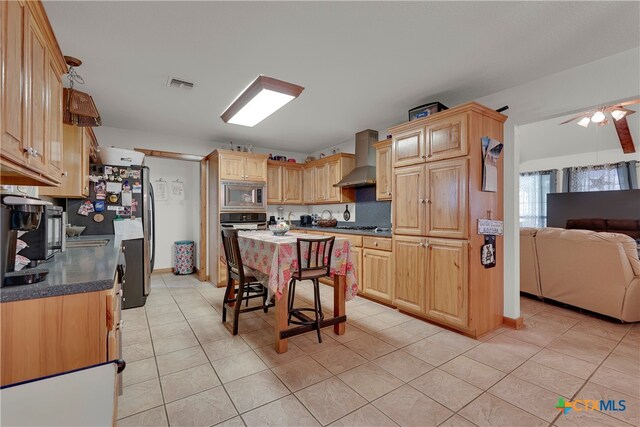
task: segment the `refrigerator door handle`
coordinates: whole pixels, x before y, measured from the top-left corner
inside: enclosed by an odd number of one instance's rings
[[[153,187],[149,182],[149,187],[150,207],[151,211],[149,214],[151,228],[152,240],[151,250],[150,265],[150,273],[152,273],[154,269],[155,259],[155,247],[156,243],[155,226],[155,199]]]

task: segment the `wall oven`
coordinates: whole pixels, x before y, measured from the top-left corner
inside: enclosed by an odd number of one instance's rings
[[[266,192],[264,183],[237,181],[221,181],[220,204],[220,210],[226,212],[237,211],[266,212]]]

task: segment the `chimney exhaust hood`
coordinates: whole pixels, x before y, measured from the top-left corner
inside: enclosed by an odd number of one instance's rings
[[[372,186],[376,185],[376,168],[375,164],[376,154],[373,144],[378,142],[378,131],[367,129],[356,134],[355,143],[355,169],[353,170],[333,187],[350,188]]]

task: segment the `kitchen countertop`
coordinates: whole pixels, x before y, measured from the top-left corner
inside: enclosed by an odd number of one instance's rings
[[[310,227],[300,226],[292,226],[291,229],[294,230],[311,230],[321,232],[333,233],[340,234],[346,234],[359,235],[391,238],[392,236],[391,229],[387,232],[375,232],[372,230],[363,230],[343,229],[339,229],[332,227],[324,227],[314,226]]]
[[[39,265],[37,268],[49,269],[49,273],[44,281],[38,283],[18,286],[3,287],[0,291],[0,303],[73,294],[106,290],[113,287],[116,270],[120,256],[121,240],[119,236],[109,235],[89,235],[67,240],[87,240],[110,239],[106,246],[96,247],[89,247],[69,248],[63,253],[56,253],[52,259]]]

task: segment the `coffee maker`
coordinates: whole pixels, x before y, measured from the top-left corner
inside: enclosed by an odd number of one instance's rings
[[[0,217],[2,236],[1,259],[3,264],[0,269],[1,276],[0,287],[36,283],[45,279],[49,270],[43,269],[27,268],[19,271],[15,271],[16,250],[19,231],[29,231],[37,229],[40,225],[43,209],[52,203],[35,198],[16,196],[5,196],[0,207]]]

